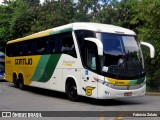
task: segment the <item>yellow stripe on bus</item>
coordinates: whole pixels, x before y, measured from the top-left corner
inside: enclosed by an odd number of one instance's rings
[[[51,34],[49,33],[53,31],[53,29],[49,29],[47,30],[33,34],[22,38],[17,39],[7,42],[7,44],[8,44],[21,41],[28,40],[41,37],[49,36]]]
[[[130,80],[123,80],[115,79],[107,77],[106,78],[107,81],[108,79],[109,83],[122,86],[125,85],[129,85]]]

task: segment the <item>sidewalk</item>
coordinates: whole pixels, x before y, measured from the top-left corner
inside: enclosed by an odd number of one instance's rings
[[[145,96],[146,95],[151,96],[160,96],[160,92],[146,92]]]

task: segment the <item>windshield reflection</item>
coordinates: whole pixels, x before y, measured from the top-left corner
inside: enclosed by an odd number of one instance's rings
[[[136,77],[136,78],[144,75],[143,63],[142,54],[139,43],[135,40],[134,36],[129,36],[116,34],[102,33],[96,33],[97,37],[102,41],[103,45],[104,55],[102,59],[102,72],[106,72],[107,74],[107,75],[119,77],[123,78],[123,77],[125,78],[130,77],[128,78]]]

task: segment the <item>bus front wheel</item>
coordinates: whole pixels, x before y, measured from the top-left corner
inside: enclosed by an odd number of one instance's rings
[[[76,84],[74,80],[72,80],[68,82],[66,86],[66,93],[69,99],[69,100],[74,101],[78,101],[79,97],[77,93],[77,88]]]

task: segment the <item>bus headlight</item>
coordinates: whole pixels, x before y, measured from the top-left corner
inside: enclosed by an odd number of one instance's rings
[[[108,82],[104,80],[102,83],[102,84],[107,86],[111,88],[113,87],[113,84],[111,84]]]

